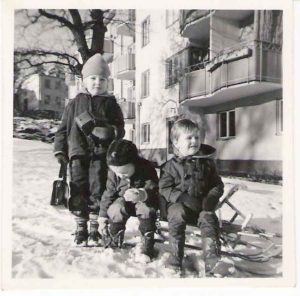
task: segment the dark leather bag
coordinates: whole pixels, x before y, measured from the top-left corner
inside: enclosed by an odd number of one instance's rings
[[[58,179],[53,182],[53,186],[51,198],[50,205],[58,207],[63,207],[68,208],[69,191],[69,187],[67,181],[67,165],[65,164],[61,164],[59,172],[59,179]]]

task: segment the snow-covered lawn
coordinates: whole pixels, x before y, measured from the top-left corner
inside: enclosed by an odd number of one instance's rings
[[[130,249],[115,250],[99,248],[77,248],[72,245],[75,226],[71,215],[65,210],[60,210],[49,205],[53,179],[56,179],[59,167],[52,154],[52,145],[37,141],[14,139],[13,198],[12,228],[13,232],[12,278],[52,278],[56,279],[81,278],[166,278],[178,276],[163,265],[169,253],[163,248],[159,248],[158,258],[147,264],[135,262],[136,248]],[[272,231],[281,232],[282,206],[281,186],[264,184],[233,179],[223,178],[224,183],[236,183],[241,184],[241,188],[230,201],[246,214],[253,213],[253,222]],[[138,242],[137,219],[129,218],[125,240]],[[201,276],[201,251],[185,250],[190,257],[199,262],[199,276]],[[225,205],[221,215],[223,219],[231,216],[232,212]],[[253,276],[249,273],[235,270],[233,277]],[[279,274],[281,262],[277,262],[276,269]],[[189,277],[196,277],[195,273],[190,273]]]

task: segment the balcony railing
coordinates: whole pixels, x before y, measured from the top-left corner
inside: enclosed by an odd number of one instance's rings
[[[134,80],[135,78],[135,54],[125,54],[120,56],[116,59],[115,70],[115,75],[117,79],[128,80]]]
[[[185,68],[185,73],[180,83],[180,103],[191,98],[212,95],[219,90],[228,88],[232,86],[243,84],[248,84],[252,82],[258,82],[281,83],[281,48],[276,45],[261,41],[251,41],[251,42],[240,44],[234,47],[225,49],[210,61],[206,63],[202,63]]]
[[[206,18],[211,12],[211,10],[181,10],[180,13],[180,31],[183,36],[187,37],[189,36],[185,36],[185,29],[191,24],[202,19]]]
[[[135,104],[134,102],[126,101],[122,101],[124,102],[119,102],[119,104],[123,113],[124,120],[125,119],[134,119],[135,117]]]

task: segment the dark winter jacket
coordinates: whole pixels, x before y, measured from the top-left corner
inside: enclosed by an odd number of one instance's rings
[[[202,144],[197,154],[191,157],[180,158],[176,156],[166,162],[162,168],[159,184],[159,191],[166,201],[170,203],[182,202],[188,207],[196,211],[206,210],[211,212],[215,207],[223,193],[224,184],[218,174],[212,156],[216,150],[214,148],[208,145]]]
[[[108,95],[95,96],[93,97],[83,88],[78,94],[66,107],[63,114],[61,124],[55,136],[54,149],[54,154],[62,153],[69,157],[87,155],[91,152],[91,139],[85,136],[76,123],[75,118],[87,110],[96,118],[103,123],[108,125],[112,125],[116,131],[117,138],[121,138],[125,135],[124,126],[124,121],[122,112],[114,96]],[[107,142],[104,148],[107,148],[108,144]]]
[[[109,170],[107,180],[106,189],[102,196],[100,204],[100,210],[99,217],[107,217],[107,211],[110,205],[119,197],[123,197],[126,190],[130,188],[141,188],[145,189],[148,197],[145,203],[150,207],[158,208],[158,179],[156,171],[152,164],[147,160],[140,157],[135,164],[135,172],[130,179],[130,183],[126,180],[119,178],[113,171]]]

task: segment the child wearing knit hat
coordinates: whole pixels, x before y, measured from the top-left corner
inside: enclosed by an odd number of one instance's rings
[[[106,152],[109,145],[114,139],[121,139],[124,135],[124,121],[122,112],[113,95],[108,94],[107,90],[110,71],[106,61],[101,54],[95,54],[83,65],[82,74],[84,88],[80,90],[76,96],[66,107],[63,114],[61,124],[55,136],[54,151],[55,156],[60,163],[65,164],[69,163],[70,173],[70,192],[69,209],[75,217],[76,226],[75,239],[75,244],[80,246],[85,245],[98,245],[100,239],[100,235],[98,231],[98,222],[99,206],[102,195],[105,189],[107,175]],[[88,221],[91,227],[88,230]]]
[[[156,211],[158,207],[158,177],[155,169],[149,161],[138,156],[138,152],[136,146],[131,142],[123,139],[113,141],[109,147],[107,153],[107,162],[109,169],[106,190],[102,197],[100,205],[99,230],[103,237],[105,246],[117,247],[121,247],[123,240],[126,222],[130,216],[136,216],[139,221],[139,229],[142,236],[142,241],[139,259],[142,258],[144,262],[148,262],[153,257],[154,249],[154,236],[156,216]]]

